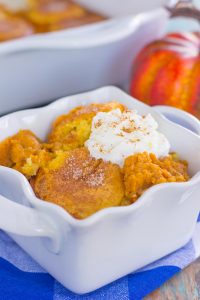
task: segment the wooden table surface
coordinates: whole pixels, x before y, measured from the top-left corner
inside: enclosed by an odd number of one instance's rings
[[[189,266],[184,270],[176,275],[170,280],[164,284],[161,288],[157,290],[145,298],[145,300],[199,300],[200,298],[200,257],[198,260]]]

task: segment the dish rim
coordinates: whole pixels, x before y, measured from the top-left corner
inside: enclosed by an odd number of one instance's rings
[[[72,226],[78,228],[83,228],[91,226],[95,223],[100,222],[104,218],[112,215],[113,217],[119,215],[130,214],[137,211],[145,205],[149,205],[149,200],[152,194],[155,192],[164,190],[166,188],[181,188],[179,189],[188,188],[195,185],[200,182],[200,170],[190,178],[190,180],[186,182],[177,182],[163,183],[155,185],[147,189],[137,200],[137,201],[127,206],[122,206],[110,207],[102,209],[96,212],[90,216],[84,219],[77,219],[73,217],[70,213],[60,206],[51,202],[44,201],[36,196],[29,182],[23,174],[15,170],[8,167],[0,166],[0,171],[6,172],[13,180],[18,181],[22,190],[24,195],[29,203],[34,208],[42,207],[50,209],[57,213]],[[75,96],[75,97],[79,96],[82,97],[87,94],[92,93],[97,93],[102,90],[109,90],[114,89],[122,94],[127,95],[128,94],[116,87],[112,86],[107,86],[98,89],[87,92],[61,98],[49,104],[42,107],[29,109],[21,110],[8,114],[4,116],[0,117],[0,120],[8,119],[14,116],[20,118],[20,114],[26,114],[26,111],[30,113],[45,110],[52,107],[63,103],[67,98]],[[155,114],[166,123],[169,123],[179,127],[183,130],[188,132],[200,141],[200,136],[199,136],[188,129],[181,126],[169,120],[154,108],[146,104],[142,103],[145,106],[149,108]],[[134,102],[140,102],[140,101],[132,97]]]

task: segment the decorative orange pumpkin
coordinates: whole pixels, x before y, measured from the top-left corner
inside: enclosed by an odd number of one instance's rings
[[[136,98],[151,105],[170,105],[187,111],[195,115],[200,118],[200,34],[196,33],[176,33],[167,35],[162,39],[154,42],[148,45],[140,52],[135,61],[133,67],[132,78],[130,90],[131,94]]]

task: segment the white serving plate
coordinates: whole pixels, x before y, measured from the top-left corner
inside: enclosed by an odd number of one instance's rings
[[[26,107],[40,106],[43,104],[63,96],[85,91],[105,85],[116,85],[120,87],[126,88],[130,77],[132,63],[135,56],[144,45],[153,40],[158,38],[163,34],[168,18],[167,12],[163,9],[159,9],[134,16],[135,13],[142,10],[146,1],[142,0],[137,2],[130,0],[122,1],[118,1],[113,4],[113,0],[96,1],[84,0],[83,4],[94,9],[98,12],[102,12],[113,19],[92,25],[83,26],[80,28],[64,30],[58,32],[41,35],[37,35],[0,44],[0,115],[12,111]],[[148,9],[161,6],[164,0],[149,1]],[[132,16],[123,16],[128,14],[132,14]]]
[[[108,208],[101,211],[84,220],[76,220],[63,209],[57,205],[39,200],[34,194],[28,182],[24,176],[16,171],[5,167],[0,167],[0,228],[8,232],[13,239],[47,271],[67,288],[74,292],[82,294],[92,291],[144,266],[176,250],[187,242],[191,238],[200,208],[199,196],[200,190],[200,136],[200,124],[198,120],[190,115],[173,108],[160,107],[156,109],[148,106],[134,99],[117,88],[113,87],[106,87],[88,93],[67,97],[57,101],[46,107],[21,111],[0,118],[0,140],[5,138],[15,133],[20,129],[30,129],[43,140],[49,129],[51,122],[58,116],[77,106],[96,102],[100,103],[115,100],[137,110],[141,114],[151,113],[158,123],[160,131],[164,133],[172,145],[172,149],[189,162],[189,171],[192,177],[187,183],[169,183],[157,185],[149,189],[140,197],[138,201],[130,206]],[[166,113],[171,118],[193,130],[196,134],[187,129],[168,120],[158,112]]]

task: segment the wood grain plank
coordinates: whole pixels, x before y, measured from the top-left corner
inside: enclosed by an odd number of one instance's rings
[[[200,258],[184,270],[178,274],[173,277],[172,279],[167,282],[159,289],[155,291],[151,294],[149,296],[145,297],[145,300],[199,300],[200,298]]]

